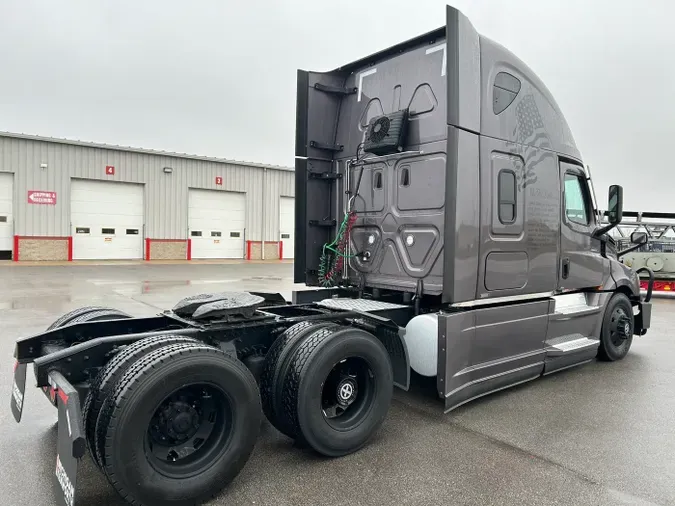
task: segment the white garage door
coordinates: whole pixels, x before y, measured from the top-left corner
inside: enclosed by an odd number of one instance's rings
[[[73,242],[73,259],[143,259],[144,185],[103,181],[83,180],[73,179],[71,185],[71,218]]]
[[[12,214],[13,206],[13,174],[9,173],[0,173],[0,251],[11,251],[13,247],[13,218]]]
[[[282,254],[284,259],[294,259],[294,253],[295,207],[295,200],[291,197],[280,197],[280,239],[282,242],[283,247]]]
[[[247,196],[243,193],[209,190],[189,189],[188,223],[189,235],[192,244],[191,254],[193,259],[211,259],[244,258],[245,201]]]

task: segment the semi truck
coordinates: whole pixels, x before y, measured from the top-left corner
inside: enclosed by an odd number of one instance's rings
[[[135,317],[114,308],[86,306],[66,313],[43,332],[16,340],[11,410],[18,423],[22,417],[28,363],[33,365],[35,384],[59,412],[54,478],[57,502],[62,505],[78,505],[78,467],[87,453],[119,495],[132,505],[183,505],[204,502],[233,481],[248,461],[265,418],[287,438],[334,459],[361,450],[386,420],[395,388],[408,390],[413,374],[431,378],[445,413],[482,396],[597,359],[612,362],[625,358],[635,336],[645,336],[651,324],[651,293],[641,294],[639,274],[645,273],[651,288],[653,274],[647,265],[634,270],[619,260],[627,251],[618,249],[608,233],[622,222],[623,190],[618,184],[609,188],[606,223],[602,225],[589,174],[560,108],[536,73],[506,48],[478,33],[466,16],[448,5],[442,27],[328,72],[297,72],[295,166],[296,230],[294,280],[307,286],[287,299],[276,293],[244,292],[208,293],[187,297],[154,317]],[[649,239],[644,232],[635,231],[628,249],[639,248]]]

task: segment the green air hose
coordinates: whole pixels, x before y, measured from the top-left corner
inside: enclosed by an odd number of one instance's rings
[[[336,237],[331,243],[324,244],[319,264],[318,273],[318,279],[321,285],[325,287],[329,287],[333,286],[337,277],[342,271],[345,258],[352,258],[358,255],[349,255],[345,254],[351,230],[357,219],[357,213],[353,209],[354,200],[359,193],[363,172],[363,166],[361,168],[355,191],[348,204],[349,212],[346,213],[338,230]],[[349,163],[346,170],[351,170]]]
[[[349,239],[349,234],[356,220],[356,212],[352,211],[345,215],[334,240],[329,244],[324,244],[319,264],[318,273],[319,282],[325,287],[329,287],[334,285],[335,279],[342,271],[345,258],[351,258],[357,255],[349,255],[345,254],[346,247]]]

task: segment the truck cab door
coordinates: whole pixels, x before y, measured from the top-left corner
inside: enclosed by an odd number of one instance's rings
[[[596,227],[596,217],[594,212],[589,188],[585,172],[580,166],[561,162],[560,167],[561,186],[563,194],[561,200],[561,234],[558,279],[558,289],[565,290],[576,290],[602,285],[604,265],[604,259],[601,254],[601,249],[600,241],[591,236]]]

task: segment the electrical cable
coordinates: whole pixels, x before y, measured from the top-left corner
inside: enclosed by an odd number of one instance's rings
[[[319,262],[318,277],[320,284],[325,287],[333,286],[336,277],[341,273],[344,266],[344,259],[359,256],[355,254],[350,255],[345,253],[351,231],[357,219],[357,212],[353,210],[354,203],[355,199],[358,195],[363,175],[363,166],[361,166],[360,172],[355,191],[348,201],[347,210],[338,230],[336,237],[331,243],[324,244]],[[356,159],[359,160],[359,150],[363,143],[360,143],[356,150]],[[350,170],[350,165],[348,162],[346,170]]]

